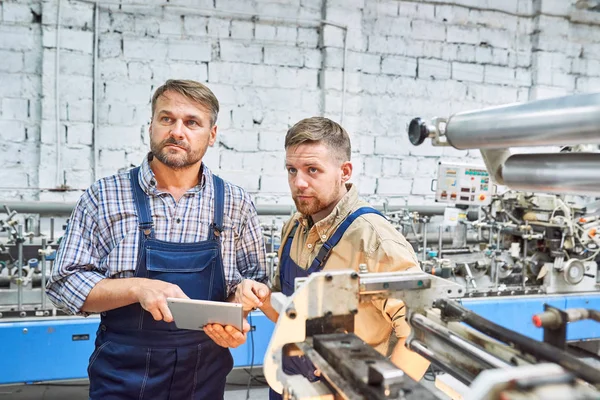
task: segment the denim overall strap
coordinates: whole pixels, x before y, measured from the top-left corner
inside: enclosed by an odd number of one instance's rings
[[[143,232],[146,237],[154,237],[154,232],[153,223],[148,198],[146,194],[141,187],[139,183],[139,176],[140,166],[135,168],[131,169],[129,173],[132,186],[132,190],[135,204],[139,214],[138,217],[138,225],[141,232]]]
[[[210,239],[217,240],[220,236],[223,230],[224,202],[224,181],[219,177],[213,174],[214,200],[214,211],[213,222],[211,228]]]
[[[385,218],[385,216],[375,209],[371,207],[361,207],[349,215],[340,225],[331,237],[325,242],[309,268],[307,269],[308,274],[321,271],[330,255],[333,248],[337,245],[348,228],[359,216],[366,214],[377,214]]]
[[[280,275],[279,277],[281,290],[284,295],[289,296],[294,293],[294,279],[297,277],[304,277],[308,276],[305,270],[296,265],[292,260],[290,256],[291,245],[296,231],[298,227],[298,220],[286,238],[281,255]]]

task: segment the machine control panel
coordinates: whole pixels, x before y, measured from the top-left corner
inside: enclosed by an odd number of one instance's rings
[[[494,186],[488,173],[484,166],[465,164],[454,164],[439,162],[438,169],[436,195],[436,201],[446,203],[466,205],[488,205],[491,203]]]

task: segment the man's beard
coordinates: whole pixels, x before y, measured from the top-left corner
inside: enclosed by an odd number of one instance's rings
[[[305,193],[296,193],[293,197],[294,202],[298,211],[304,215],[309,216],[314,215],[330,206],[332,201],[338,197],[340,189],[336,187],[334,192],[330,194],[329,199],[333,199],[331,201],[327,201],[316,196],[311,197],[308,201],[299,200],[297,196],[306,195]]]
[[[187,168],[197,163],[202,159],[203,153],[200,151],[194,152],[190,152],[190,147],[185,142],[177,140],[171,136],[159,143],[151,142],[151,152],[160,162],[173,169],[178,170]],[[175,145],[183,149],[187,152],[183,154],[177,153],[172,155],[166,145]]]
[[[304,215],[308,216],[313,215],[325,208],[322,204],[320,200],[314,197],[307,201],[298,200],[295,196],[293,199],[295,203],[297,210]]]

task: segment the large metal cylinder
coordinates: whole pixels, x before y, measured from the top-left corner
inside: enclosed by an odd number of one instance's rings
[[[565,193],[589,195],[600,194],[600,153],[545,153],[543,154],[519,154],[510,156],[506,161],[502,170],[502,174],[505,184],[514,190],[535,191],[560,194]]]
[[[458,113],[450,117],[447,123],[445,135],[449,144],[458,149],[495,149],[511,147],[543,146],[585,144],[600,144],[600,93],[593,93],[568,96],[497,107],[476,111]]]

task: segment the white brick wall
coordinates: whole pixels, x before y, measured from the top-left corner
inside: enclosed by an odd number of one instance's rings
[[[134,0],[122,0],[122,7],[102,6],[99,17],[99,42],[96,143],[99,153],[97,177],[114,173],[120,168],[138,164],[148,148],[148,127],[151,93],[168,78],[189,78],[208,83],[221,102],[218,143],[207,154],[205,160],[214,171],[251,191],[258,202],[290,204],[284,168],[283,138],[288,128],[304,116],[323,115],[339,120],[343,87],[344,31],[336,26],[318,24],[322,17],[347,27],[346,84],[344,124],[353,137],[354,180],[367,200],[397,204],[431,201],[430,183],[440,159],[478,160],[477,151],[463,152],[433,147],[429,143],[413,148],[406,136],[406,127],[412,117],[446,116],[459,111],[576,92],[600,90],[600,18],[575,9],[568,0],[509,0],[498,2],[479,0],[404,1],[400,0],[345,0],[211,1],[173,0],[168,3],[188,9],[158,9],[159,0],[146,7],[127,7]],[[57,0],[8,0],[0,3],[0,150],[4,155],[1,176],[3,182],[0,198],[53,200],[77,198],[77,193],[59,194],[20,189],[66,185],[81,190],[93,182],[93,5],[75,0],[61,1],[59,127],[62,161],[58,172],[56,162],[55,76]],[[258,20],[227,14],[241,12],[259,15]],[[201,12],[214,7],[217,17]]]

